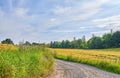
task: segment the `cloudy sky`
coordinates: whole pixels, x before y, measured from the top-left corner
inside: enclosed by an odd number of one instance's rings
[[[103,35],[104,33],[108,33],[111,29],[115,30],[113,31],[120,30],[120,0],[0,0],[0,41],[6,38],[10,38],[16,43],[23,40],[33,42],[48,42],[58,40],[60,41],[64,39],[65,41],[66,39],[71,40],[74,38],[72,37],[81,38],[84,34],[88,40],[91,36],[91,34],[95,34],[97,36]]]

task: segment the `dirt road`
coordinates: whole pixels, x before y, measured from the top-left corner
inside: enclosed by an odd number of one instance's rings
[[[82,64],[70,62],[68,62],[56,59],[55,72],[49,77],[47,78],[120,78],[120,75],[115,74],[108,72],[98,69],[95,67],[90,66]]]

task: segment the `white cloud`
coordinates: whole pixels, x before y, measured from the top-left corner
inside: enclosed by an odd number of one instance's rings
[[[80,29],[85,29],[89,27],[82,27],[81,25]]]
[[[30,26],[29,22],[31,21],[29,20],[28,20],[24,22],[20,20],[16,20],[19,18],[15,19],[10,17],[4,16],[5,17],[0,17],[0,34],[5,35],[0,38],[4,38],[2,39],[7,38],[12,38],[13,39],[15,43],[17,43],[21,40],[25,39],[26,40],[30,40],[28,41],[34,40],[40,36],[40,32],[36,31],[35,32],[35,27],[34,26]]]
[[[104,30],[100,31],[90,32],[92,34],[102,34],[110,32],[110,30]]]
[[[109,22],[107,21],[112,22],[116,22],[114,21],[118,22],[120,19],[120,15],[114,15],[116,16],[105,17],[107,18],[97,19],[93,20],[93,22]]]
[[[99,24],[101,25],[97,25],[97,27],[103,28],[109,26],[105,24]]]
[[[86,12],[84,9],[84,13],[79,14],[74,16],[70,18],[72,21],[79,20],[85,20],[89,18],[90,17],[91,17],[100,11],[100,9],[94,9],[90,11],[87,10]]]
[[[73,29],[64,29],[60,30],[54,29],[56,30],[51,30],[48,32],[60,33],[72,33],[81,32],[85,31],[86,27],[85,28]]]
[[[22,8],[16,8],[14,11],[15,15],[16,15],[21,17],[22,15],[22,17],[26,15],[28,11],[28,9]]]
[[[52,22],[54,22],[58,19],[55,18],[51,18],[50,21]]]
[[[76,32],[73,30],[52,30],[49,32],[60,33],[65,33]]]
[[[103,4],[109,2],[111,0],[98,0],[99,3]]]
[[[115,30],[119,28],[120,28],[120,21],[119,23],[120,19],[120,15],[114,15],[116,16],[105,17],[107,18],[96,19],[92,21],[97,27],[102,27],[100,28],[108,27],[110,29],[115,29]]]
[[[108,2],[110,0],[98,0],[100,1],[97,0],[95,1],[89,1],[86,3],[81,3],[78,1],[76,1],[76,4],[78,5],[66,6],[56,6],[56,7],[52,9],[53,14],[58,15],[55,17],[59,20],[55,21],[53,22],[57,22],[59,25],[64,23],[76,21],[81,20],[79,21],[84,20],[86,20],[98,13],[102,10],[101,6],[103,5],[101,4],[104,4]],[[68,1],[70,0],[66,0]],[[56,23],[55,24],[56,26]]]
[[[53,12],[53,13],[57,15],[62,14],[69,14],[71,11],[71,7],[67,7],[57,6],[52,10]]]

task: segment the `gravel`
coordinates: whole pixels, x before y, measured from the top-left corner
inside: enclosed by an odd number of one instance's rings
[[[70,62],[65,61],[56,59],[55,68],[55,72],[48,77],[46,78],[120,78],[120,75],[119,74],[115,74],[108,72],[98,69],[98,68],[83,64]]]

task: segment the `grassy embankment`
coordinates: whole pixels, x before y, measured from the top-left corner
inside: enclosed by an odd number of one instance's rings
[[[43,48],[37,47],[33,46],[35,47],[27,47],[19,48],[15,46],[11,45],[4,45],[0,44],[0,78],[39,78],[44,77],[51,73],[53,71],[54,65],[53,67],[54,61],[54,59],[51,53],[47,50]]]
[[[120,74],[120,48],[116,48],[118,49],[106,49],[90,50],[74,49],[49,49],[52,50],[54,52],[56,58],[68,61],[70,61],[86,64],[91,65],[104,70],[115,73]]]

